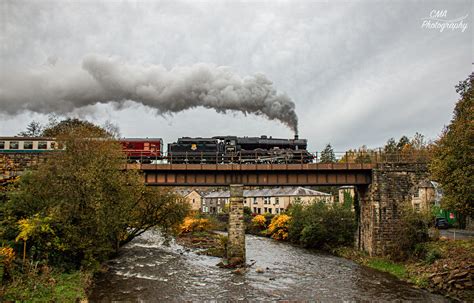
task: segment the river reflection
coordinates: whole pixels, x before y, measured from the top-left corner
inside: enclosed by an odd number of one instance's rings
[[[124,247],[120,256],[109,262],[110,271],[98,277],[89,298],[91,302],[131,301],[136,302],[201,301],[205,300],[228,301],[245,301],[312,300],[328,302],[357,301],[357,302],[404,301],[445,302],[444,298],[419,289],[415,289],[397,280],[389,275],[360,266],[348,260],[325,254],[315,252],[272,240],[248,235],[246,239],[247,257],[248,261],[253,260],[257,263],[244,275],[235,274],[228,270],[214,266],[221,260],[217,258],[199,255],[172,242],[168,247],[162,244],[164,240],[157,232],[147,232]],[[257,266],[265,269],[264,273],[258,273],[254,270]]]

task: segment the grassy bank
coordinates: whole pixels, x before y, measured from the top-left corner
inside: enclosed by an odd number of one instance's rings
[[[43,269],[37,272],[32,272],[17,274],[0,289],[0,296],[5,301],[28,301],[51,302],[79,302],[87,299],[86,289],[90,286],[92,279],[92,272],[80,271],[63,272],[56,270],[49,272],[49,269]]]
[[[474,301],[474,290],[473,286],[474,270],[474,240],[457,241],[447,240],[439,240],[420,245],[415,255],[408,259],[403,261],[394,261],[387,258],[379,257],[370,257],[365,253],[352,248],[340,248],[333,251],[336,255],[350,259],[358,263],[380,271],[389,273],[400,279],[413,284],[418,287],[456,299],[468,301]]]

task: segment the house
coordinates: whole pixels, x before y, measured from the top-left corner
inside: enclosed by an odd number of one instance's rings
[[[345,204],[348,197],[349,197],[353,200],[350,202],[353,202],[355,197],[355,186],[342,186],[338,188],[338,201],[343,204]]]
[[[250,208],[253,213],[260,214],[268,213],[273,214],[278,214],[286,211],[291,204],[298,203],[305,205],[318,201],[322,201],[326,203],[333,203],[334,200],[332,195],[303,187],[279,187],[277,188],[250,190],[244,191],[244,205]]]
[[[440,189],[437,183],[432,181],[424,180],[419,183],[412,196],[412,200],[411,201],[413,209],[418,212],[422,211],[426,211],[430,210],[432,206],[440,206],[440,202],[442,194]]]
[[[205,196],[204,194],[201,210],[204,213],[208,213],[213,214],[222,213],[226,205],[228,205],[230,197],[230,192],[228,191],[214,191],[207,193]]]
[[[193,211],[199,211],[201,210],[202,202],[202,195],[197,191],[193,189],[183,189],[179,190],[176,190],[176,193],[185,198],[188,203],[190,204],[192,212]]]
[[[260,214],[268,213],[273,214],[277,214],[286,211],[289,206],[293,203],[300,203],[306,205],[315,201],[322,201],[326,203],[333,203],[334,199],[330,194],[301,187],[279,187],[276,188],[244,190],[243,194],[244,198],[244,205],[250,208],[253,213]],[[202,212],[207,213],[221,213],[229,203],[230,195],[229,191],[218,191],[209,193],[203,197]]]

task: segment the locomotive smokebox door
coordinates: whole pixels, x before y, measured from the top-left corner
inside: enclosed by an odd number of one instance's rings
[[[195,144],[191,144],[191,150],[195,151],[197,149],[197,145]]]

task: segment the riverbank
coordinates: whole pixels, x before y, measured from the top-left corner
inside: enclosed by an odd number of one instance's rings
[[[434,293],[441,294],[452,299],[466,301],[470,302],[474,301],[474,290],[473,286],[474,270],[474,240],[461,240],[455,241],[445,239],[426,243],[420,246],[417,256],[405,261],[394,261],[387,258],[379,257],[370,257],[365,253],[352,248],[342,248],[332,251],[337,255],[354,261],[359,264],[381,271],[389,273],[393,275],[399,279],[410,283],[417,287],[422,288]]]
[[[44,302],[87,302],[87,290],[92,284],[93,272],[89,271],[74,270],[69,272],[65,272],[45,266],[38,269],[28,269],[23,273],[16,273],[8,282],[1,286],[0,291],[0,297],[3,301],[7,301],[18,302],[16,301],[27,302],[35,301]]]

